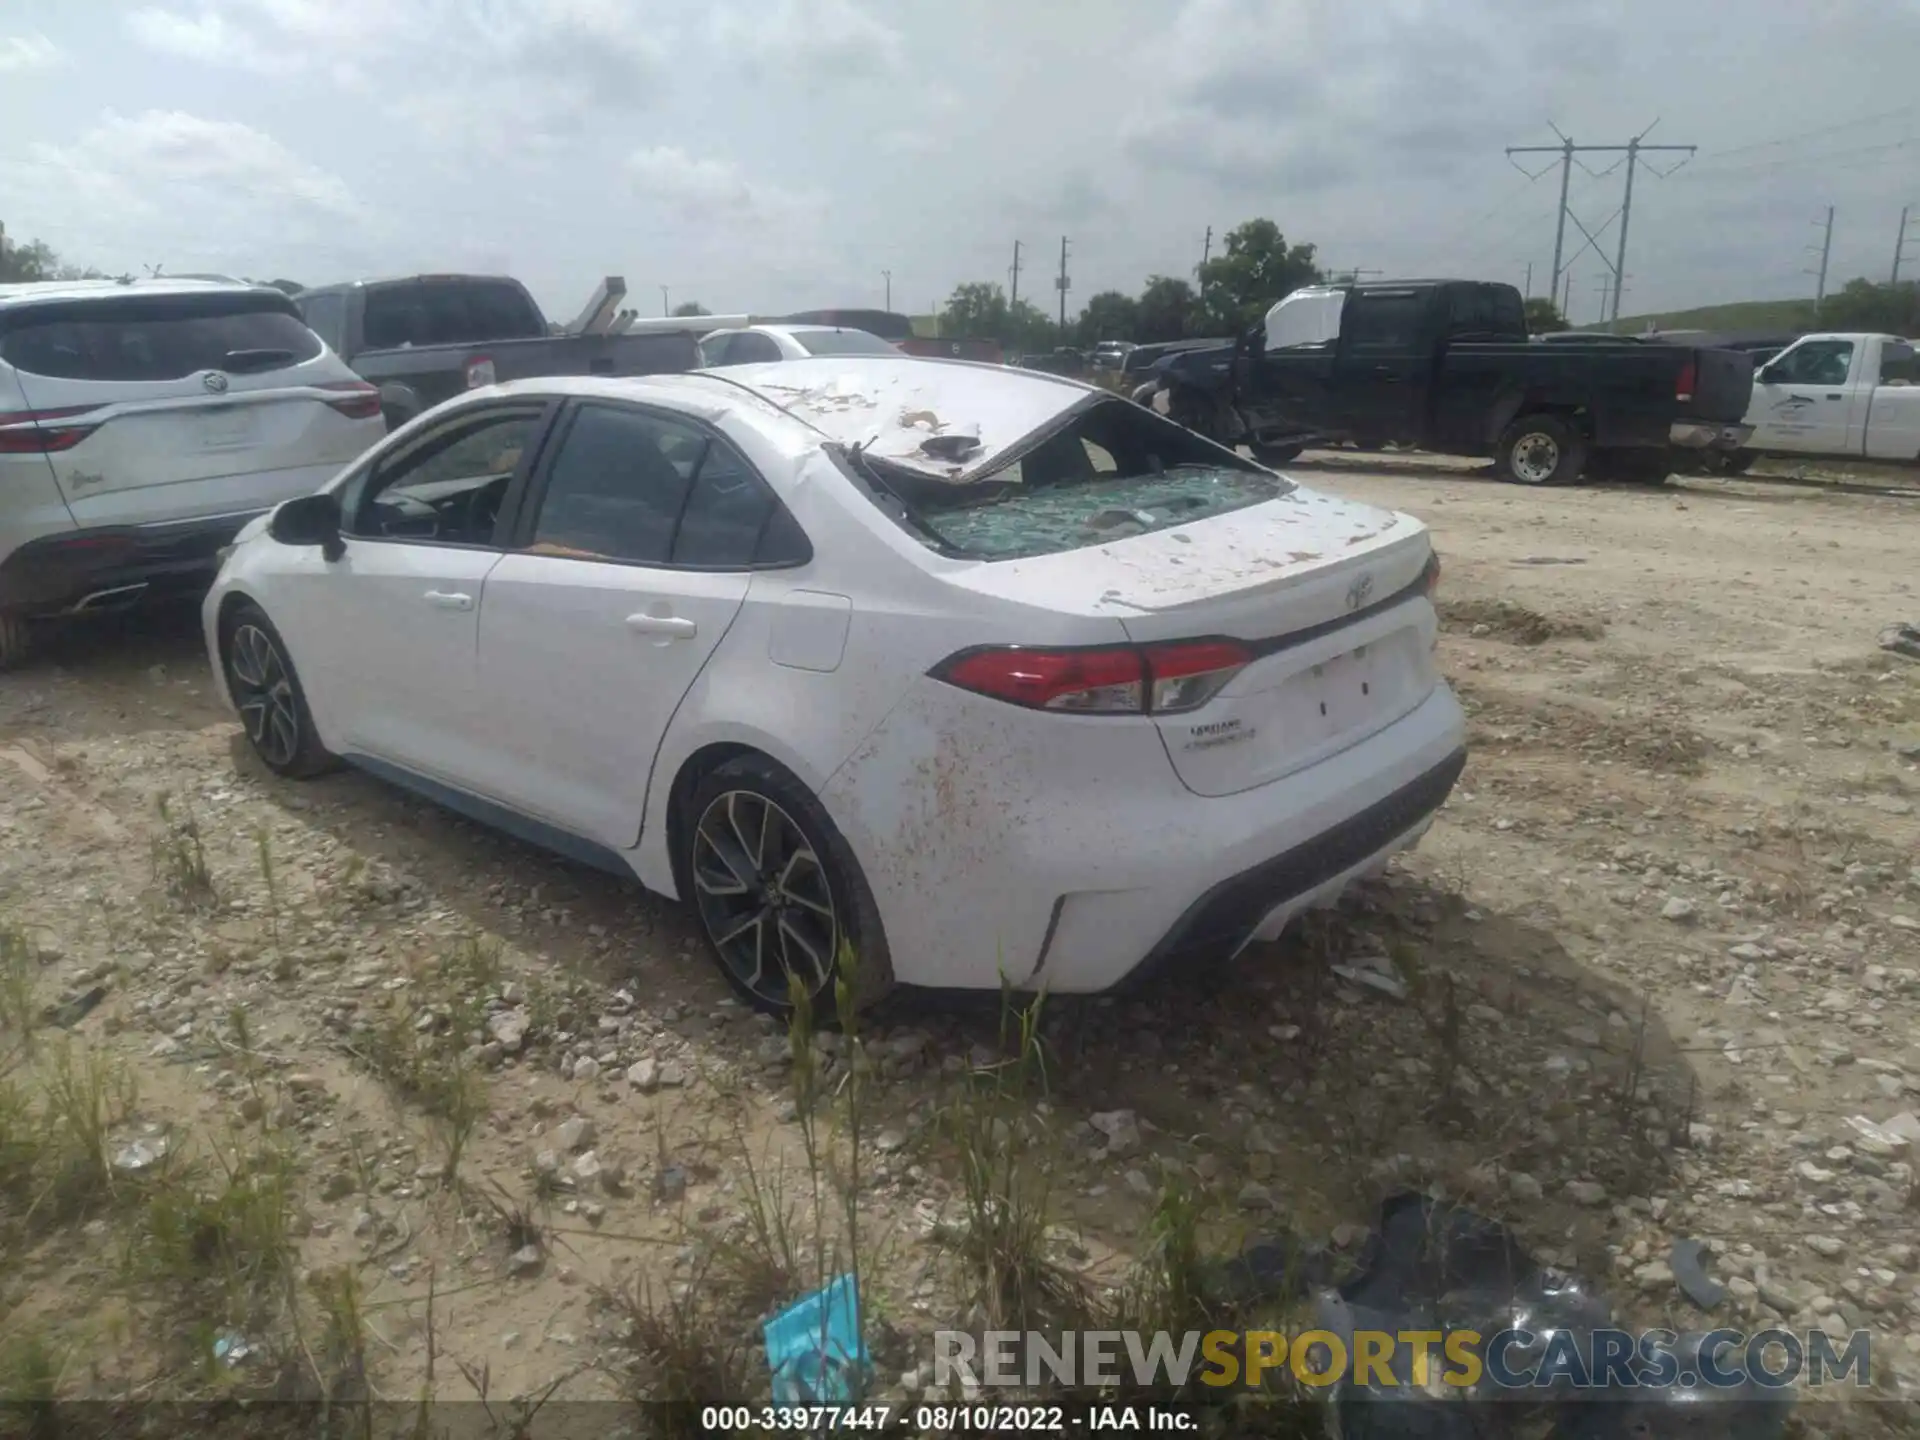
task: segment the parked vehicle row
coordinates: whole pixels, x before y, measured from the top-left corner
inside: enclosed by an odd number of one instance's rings
[[[1295,290],[1270,309],[1264,325],[1231,345],[1185,350],[1160,357],[1135,397],[1224,444],[1244,444],[1267,463],[1285,463],[1310,445],[1348,441],[1371,447],[1395,443],[1446,454],[1491,455],[1504,475],[1525,484],[1566,484],[1590,465],[1617,475],[1666,476],[1679,450],[1732,452],[1744,444],[1752,364],[1737,352],[1674,346],[1551,346],[1529,340],[1520,293],[1512,285],[1441,280],[1316,286]]]
[[[612,329],[625,285],[617,276],[604,281],[581,317],[558,334],[524,285],[508,277],[447,274],[326,285],[302,291],[296,302],[305,321],[360,377],[377,386],[386,423],[393,429],[464,390],[499,381],[550,375],[628,375],[680,372],[698,365],[696,321],[684,318],[672,329]]]

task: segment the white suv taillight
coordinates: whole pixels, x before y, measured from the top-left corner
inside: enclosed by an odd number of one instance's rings
[[[56,453],[73,448],[99,427],[97,423],[82,422],[76,418],[102,407],[86,405],[34,411],[0,412],[0,454],[41,454]]]
[[[319,388],[331,391],[346,392],[339,398],[329,398],[324,403],[345,417],[360,419],[377,417],[383,412],[378,388],[364,381],[352,380],[336,382],[324,382]]]
[[[469,390],[494,384],[496,379],[496,369],[494,361],[490,357],[479,356],[468,359],[465,366],[466,385]]]
[[[971,692],[1031,708],[1087,714],[1177,713],[1197,709],[1215,696],[1254,656],[1248,648],[1232,640],[1206,640],[1142,646],[1081,649],[1038,649],[1016,646],[982,647],[955,654],[932,671],[933,677]]]

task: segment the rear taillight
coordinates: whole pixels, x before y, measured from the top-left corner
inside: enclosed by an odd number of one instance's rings
[[[496,379],[496,367],[491,357],[477,356],[469,359],[464,368],[467,388],[471,389],[492,385]]]
[[[72,418],[97,410],[98,406],[77,406],[39,411],[0,412],[0,454],[41,454],[56,453],[73,448],[99,427],[97,423],[75,423]]]
[[[971,692],[1031,708],[1087,714],[1175,713],[1192,710],[1208,702],[1253,656],[1247,648],[1233,641],[1211,640],[1136,647],[1049,650],[1010,646],[963,651],[934,669],[934,677]]]
[[[1677,402],[1688,403],[1692,402],[1697,380],[1697,362],[1690,356],[1683,365],[1676,382],[1675,398]]]
[[[382,408],[378,388],[364,381],[324,382],[319,388],[330,391],[346,392],[339,399],[327,399],[324,403],[344,416],[356,419],[374,418],[381,414]]]

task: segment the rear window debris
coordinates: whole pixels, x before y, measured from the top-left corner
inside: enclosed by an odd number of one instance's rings
[[[848,452],[867,476],[904,510],[908,527],[942,550],[969,558],[1005,560],[1062,552],[1163,530],[1272,500],[1293,491],[1293,483],[1223,450],[1127,401],[1099,399],[1065,413],[1055,425],[1009,451],[1006,462],[967,478],[933,476],[857,447]],[[925,452],[958,461],[981,446],[977,437],[949,432],[931,414],[900,418],[937,431],[921,443]]]

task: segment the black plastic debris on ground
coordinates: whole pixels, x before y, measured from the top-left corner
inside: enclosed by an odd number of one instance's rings
[[[1412,1193],[1388,1199],[1352,1280],[1319,1292],[1316,1325],[1342,1339],[1352,1357],[1355,1332],[1476,1331],[1482,1340],[1473,1348],[1483,1361],[1485,1343],[1501,1331],[1526,1331],[1531,1343],[1511,1343],[1505,1350],[1506,1371],[1533,1375],[1550,1348],[1564,1355],[1569,1342],[1553,1338],[1564,1331],[1583,1362],[1594,1360],[1593,1332],[1613,1326],[1611,1307],[1586,1281],[1538,1265],[1506,1227],[1468,1211]],[[1443,1376],[1457,1370],[1437,1343],[1428,1353],[1428,1385],[1413,1386],[1414,1346],[1396,1342],[1386,1362],[1397,1384],[1352,1385],[1350,1370],[1332,1396],[1341,1440],[1480,1440],[1484,1437],[1528,1437],[1533,1440],[1658,1440],[1662,1437],[1738,1440],[1778,1440],[1792,1406],[1791,1393],[1743,1381],[1739,1387],[1715,1389],[1698,1381],[1701,1332],[1681,1334],[1671,1348],[1674,1379],[1668,1384],[1620,1383],[1618,1369],[1577,1387],[1554,1365],[1555,1380],[1540,1387],[1503,1388],[1484,1372],[1474,1387],[1446,1385]],[[1285,1273],[1302,1274],[1298,1251],[1283,1242],[1293,1261]],[[1737,1356],[1723,1356],[1721,1369],[1737,1368]],[[1631,1368],[1642,1381],[1649,1371],[1637,1363]]]
[[[1912,659],[1920,660],[1920,626],[1908,623],[1896,623],[1881,632],[1878,638],[1879,648]]]

